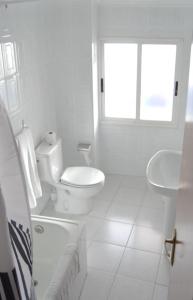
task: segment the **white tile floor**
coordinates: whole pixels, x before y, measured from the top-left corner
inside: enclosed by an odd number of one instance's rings
[[[148,190],[145,178],[128,176],[109,175],[106,179],[106,183],[104,189],[95,199],[95,206],[92,212],[86,217],[79,217],[86,222],[88,244],[88,276],[82,293],[81,300],[167,300],[170,267],[168,262],[163,253],[163,239],[162,232],[164,207],[161,197]],[[64,216],[56,213],[54,213],[50,204],[44,212],[44,214],[59,217]]]

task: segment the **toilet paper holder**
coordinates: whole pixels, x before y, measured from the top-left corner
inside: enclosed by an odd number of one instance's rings
[[[77,147],[77,150],[81,152],[90,152],[91,150],[91,144],[87,143],[79,143]]]

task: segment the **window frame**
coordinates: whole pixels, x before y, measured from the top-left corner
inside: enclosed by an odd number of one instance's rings
[[[182,80],[180,71],[181,61],[181,54],[183,43],[183,39],[181,38],[144,38],[126,38],[108,37],[104,37],[99,40],[99,55],[98,59],[99,65],[98,64],[99,76],[99,109],[100,123],[103,124],[139,126],[165,127],[175,128],[178,126],[179,114],[179,106],[181,94],[181,84]],[[172,121],[140,120],[140,108],[141,84],[142,50],[142,44],[171,45],[176,45],[176,63],[175,68],[174,85],[177,80],[178,82],[178,95],[173,97],[173,102]],[[104,43],[134,43],[138,45],[138,55],[137,73],[136,98],[136,119],[122,118],[114,118],[105,116],[105,90],[104,57]],[[104,78],[104,93],[101,92],[101,78]]]
[[[19,54],[19,47],[17,41],[9,34],[4,35],[6,36],[0,36],[0,46],[2,49],[2,44],[7,44],[11,43],[13,45],[15,62],[15,72],[12,74],[6,75],[4,72],[4,78],[2,79],[0,79],[0,81],[5,81],[5,85],[6,99],[5,101],[3,100],[4,103],[10,116],[10,117],[14,117],[21,109],[22,99],[21,77],[20,67]],[[18,99],[17,104],[16,106],[12,106],[8,99],[8,81],[16,76],[17,91]],[[5,71],[5,65],[4,54],[2,50],[3,63],[3,67]]]

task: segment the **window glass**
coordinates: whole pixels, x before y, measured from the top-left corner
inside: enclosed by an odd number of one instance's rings
[[[0,99],[2,100],[6,107],[7,107],[7,98],[6,85],[4,80],[3,80],[1,81],[0,82]]]
[[[1,81],[4,77],[4,73],[3,60],[1,46],[0,44],[0,79]]]
[[[4,43],[2,47],[3,51],[4,60],[5,76],[7,76],[15,73],[16,71],[16,60],[14,48],[14,44],[12,43]]]
[[[174,92],[175,70],[176,56],[176,45],[143,44],[142,47],[141,86],[141,98],[140,115],[140,119],[144,120],[165,121],[172,121],[173,104]]]
[[[191,51],[190,67],[189,70],[189,79],[188,96],[186,112],[186,120],[187,122],[191,122],[192,123],[193,121],[193,117],[192,119],[193,113],[193,111],[192,100],[189,99],[193,99],[193,46],[192,44]]]
[[[16,47],[14,42],[3,42],[1,43],[0,44],[0,96],[2,100],[7,108],[9,113],[11,114],[16,112],[19,108],[20,103],[20,95],[19,90],[20,92],[19,83],[19,73],[16,67],[17,55]]]
[[[10,113],[16,111],[18,109],[19,103],[19,96],[17,82],[17,78],[18,77],[14,76],[13,77],[7,80],[7,97],[9,109]]]
[[[106,43],[104,46],[104,64],[105,84],[104,88],[105,92],[105,117],[120,118],[127,118],[134,119],[136,116],[136,106],[137,66],[137,51],[138,47],[137,44],[119,43]]]

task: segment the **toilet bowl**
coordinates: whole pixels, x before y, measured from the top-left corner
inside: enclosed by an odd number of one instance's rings
[[[44,141],[40,144],[36,150],[37,159],[38,163],[38,167],[41,180],[49,183],[56,188],[57,198],[55,205],[55,210],[58,212],[68,214],[87,214],[92,210],[94,203],[93,204],[94,198],[93,197],[100,192],[104,185],[105,179],[103,172],[97,169],[91,167],[77,166],[73,167],[69,167],[63,170],[63,163],[62,152],[61,139],[58,139],[54,145],[49,145]]]
[[[92,210],[93,206],[93,197],[100,192],[104,185],[104,179],[105,181],[104,175],[101,171],[94,168],[88,167],[68,167],[64,172],[60,180],[60,184],[56,184],[57,196],[57,202],[55,207],[56,211],[69,212],[73,214],[82,214],[87,213]]]

